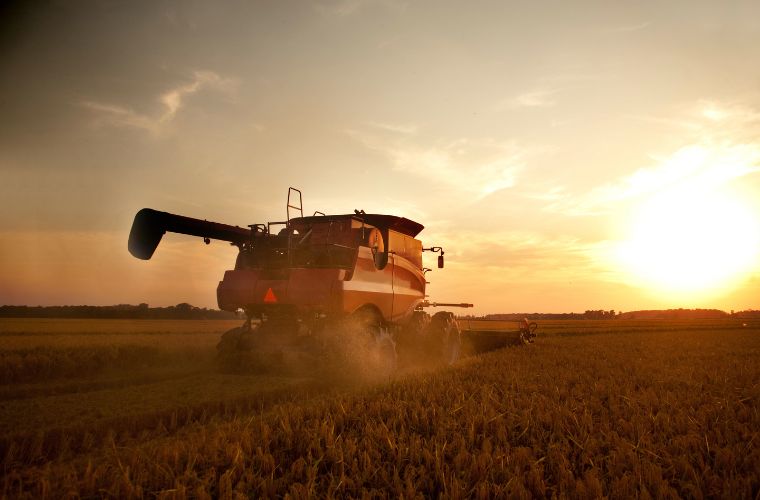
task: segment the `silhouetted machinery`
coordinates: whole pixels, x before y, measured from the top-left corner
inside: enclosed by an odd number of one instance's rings
[[[145,208],[136,214],[129,237],[129,252],[136,257],[146,260],[151,258],[166,231],[202,237],[207,244],[212,239],[227,241],[240,249],[233,269],[226,271],[217,289],[218,308],[229,311],[244,311],[247,319],[243,325],[224,333],[218,347],[219,357],[234,364],[244,358],[265,366],[298,353],[328,353],[336,347],[328,341],[331,332],[348,328],[352,336],[378,355],[386,365],[395,366],[397,355],[404,360],[422,356],[446,363],[454,362],[460,355],[463,338],[477,350],[498,347],[511,343],[531,343],[535,336],[535,323],[523,322],[517,331],[465,330],[463,336],[453,312],[443,311],[430,315],[423,311],[429,307],[473,307],[468,303],[437,303],[426,300],[426,280],[421,254],[426,251],[438,253],[438,268],[444,268],[444,250],[440,247],[425,248],[416,237],[424,228],[421,224],[399,216],[366,213],[356,210],[353,214],[303,216],[301,191],[289,188],[285,221],[251,225],[244,228],[180,216]]]

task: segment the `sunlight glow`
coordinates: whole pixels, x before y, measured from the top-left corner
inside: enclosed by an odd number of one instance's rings
[[[712,176],[699,175],[674,185],[652,196],[636,207],[628,229],[628,237],[618,248],[618,260],[626,270],[633,282],[655,291],[691,297],[714,295],[732,288],[756,266],[760,247],[760,233],[756,207],[740,195],[739,191],[732,191]]]

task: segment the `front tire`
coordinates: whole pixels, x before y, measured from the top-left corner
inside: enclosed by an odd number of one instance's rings
[[[461,348],[461,333],[454,314],[450,312],[443,311],[433,314],[428,330],[428,337],[430,341],[430,348],[432,356],[442,363],[448,365],[455,363],[460,358]]]
[[[355,376],[368,381],[387,379],[396,372],[398,361],[395,340],[379,314],[371,309],[361,309],[342,321],[342,325],[339,329],[339,335],[333,340],[335,349],[331,349],[334,353],[339,370],[348,376]]]
[[[233,371],[237,371],[240,367],[242,346],[243,342],[242,337],[246,334],[248,329],[241,327],[236,327],[224,333],[216,347],[217,351],[216,361],[219,369],[224,372]]]

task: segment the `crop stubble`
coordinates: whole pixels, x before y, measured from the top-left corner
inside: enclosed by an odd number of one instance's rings
[[[109,322],[101,322],[102,336],[120,336],[121,345],[145,346],[145,337],[162,339],[154,347],[160,368],[145,362],[122,361],[123,377],[95,363],[75,378],[54,370],[33,376],[23,387],[31,391],[29,398],[3,384],[3,495],[39,497],[74,492],[80,495],[195,497],[274,496],[477,496],[691,496],[756,497],[760,489],[760,453],[758,449],[760,381],[760,325],[733,322],[569,321],[541,323],[544,334],[534,346],[511,348],[463,360],[451,368],[403,375],[371,386],[327,388],[321,381],[215,373],[202,353],[187,357],[186,348],[214,346],[218,334],[182,333],[199,325],[191,322],[167,322],[162,325],[132,325],[140,330],[133,339],[128,329],[108,334]],[[32,349],[72,350],[108,348],[101,338],[90,344],[81,333],[52,348],[36,343]],[[23,341],[2,324],[3,356],[24,349]],[[209,329],[227,327],[210,321]],[[167,338],[182,335],[185,342]]]

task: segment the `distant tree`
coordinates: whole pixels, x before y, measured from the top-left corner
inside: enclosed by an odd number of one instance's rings
[[[39,306],[30,307],[26,306],[0,306],[0,317],[54,318],[90,318],[113,319],[233,319],[238,317],[237,313],[217,310],[201,309],[185,303],[163,308],[150,308],[146,302],[138,305],[121,304],[112,306],[49,306],[45,307]]]

